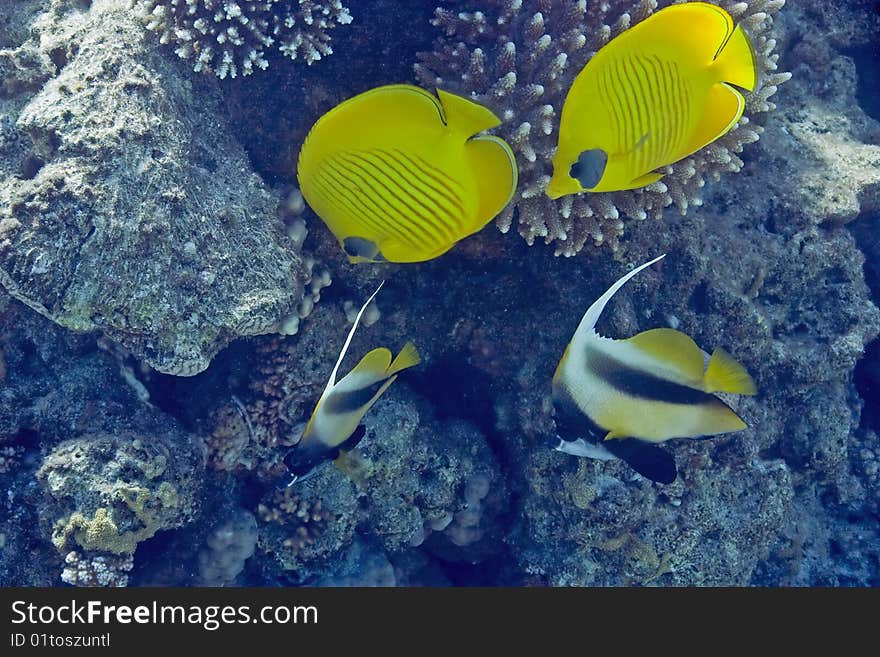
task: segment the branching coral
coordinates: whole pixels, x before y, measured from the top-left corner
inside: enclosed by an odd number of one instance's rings
[[[591,57],[611,39],[670,2],[659,0],[616,0],[593,2],[558,3],[547,0],[491,0],[486,11],[460,12],[438,7],[433,23],[445,32],[430,53],[420,53],[416,73],[423,84],[468,94],[495,110],[504,121],[499,131],[516,151],[521,181],[513,201],[497,220],[498,229],[507,233],[517,216],[520,235],[531,245],[537,237],[555,243],[556,255],[573,256],[588,243],[617,250],[625,221],[660,217],[664,209],[674,203],[683,214],[691,205],[700,205],[700,190],[708,179],[718,179],[722,173],[739,171],[744,164],[739,156],[745,145],[758,140],[761,128],[752,123],[754,116],[775,109],[769,99],[790,75],[776,72],[776,42],[771,33],[773,17],[784,4],[784,0],[718,1],[736,20],[744,25],[755,47],[760,75],[759,87],[748,95],[744,117],[727,135],[689,157],[666,168],[664,179],[647,187],[623,192],[570,195],[553,202],[544,193],[552,171],[551,159],[556,145],[558,124],[562,106],[573,79]]]
[[[106,555],[95,555],[88,557],[77,551],[70,551],[65,558],[65,567],[62,572],[61,577],[62,581],[71,585],[83,587],[127,587],[130,572],[133,566],[133,558],[130,554],[126,556]]]
[[[324,508],[321,500],[308,500],[300,497],[287,488],[282,491],[276,490],[268,503],[261,503],[257,509],[257,514],[264,523],[274,523],[285,526],[287,537],[283,541],[283,545],[295,554],[298,554],[317,540],[330,522],[334,521],[334,515]]]
[[[268,65],[266,49],[274,46],[284,55],[293,60],[302,59],[309,65],[332,53],[328,31],[338,24],[345,25],[351,23],[352,17],[340,0],[317,2],[310,0],[132,0],[133,6],[142,17],[148,29],[159,33],[162,44],[176,44],[175,51],[180,58],[195,60],[194,71],[211,71],[221,78],[252,74],[254,68],[265,69]]]

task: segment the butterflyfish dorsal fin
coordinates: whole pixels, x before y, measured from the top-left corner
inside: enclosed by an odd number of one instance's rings
[[[476,102],[437,88],[437,94],[441,103],[446,123],[453,132],[464,134],[468,138],[478,133],[500,125],[501,121],[492,111]]]
[[[620,278],[600,297],[588,308],[577,328],[573,341],[584,339],[591,334],[595,334],[595,326],[605,307],[610,300],[622,286],[641,271],[664,258],[664,254],[635,268]]]
[[[721,392],[745,395],[757,395],[757,389],[753,380],[743,366],[739,363],[724,349],[716,348],[709,362],[704,379],[704,385],[706,392]]]
[[[666,328],[660,328],[645,331],[623,341],[628,343],[658,361],[662,368],[671,370],[680,375],[683,380],[697,385],[702,381],[704,372],[704,359],[701,351],[695,342],[687,335],[677,330]]]
[[[498,213],[510,202],[516,189],[518,180],[518,170],[513,152],[505,141],[493,135],[477,135],[468,142],[465,149],[473,171],[479,178],[479,186],[482,192],[478,197],[479,207],[472,227],[477,230]]]

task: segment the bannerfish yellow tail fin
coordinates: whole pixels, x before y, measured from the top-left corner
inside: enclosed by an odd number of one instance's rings
[[[415,366],[421,362],[421,358],[416,348],[412,342],[407,342],[391,363],[386,372],[387,377],[393,375],[405,369]]]
[[[721,348],[716,348],[709,362],[704,378],[705,392],[722,392],[746,395],[754,395],[758,393],[755,383],[744,367],[735,360],[731,355]]]
[[[666,256],[664,254],[635,268],[620,278],[600,297],[587,309],[573,337],[572,342],[578,342],[584,339],[589,335],[594,332],[595,326],[605,307],[610,300],[622,286],[641,271],[657,262]]]
[[[719,80],[753,92],[758,84],[758,71],[754,51],[747,35],[741,25],[737,25],[727,42],[723,46],[716,57],[713,67],[716,71]]]
[[[478,178],[480,193],[478,197],[479,207],[472,230],[478,230],[499,213],[512,199],[518,183],[518,170],[514,154],[509,146],[504,140],[492,135],[477,135],[468,142],[465,148],[473,172]]]
[[[722,82],[714,85],[710,88],[709,97],[705,111],[700,122],[695,129],[691,141],[684,142],[680,150],[675,155],[675,159],[681,159],[697,151],[727,133],[741,119],[745,106],[745,99],[739,91]]]
[[[386,374],[391,365],[392,357],[391,351],[383,346],[372,350],[365,355],[346,376],[346,378],[353,375],[359,377],[369,375],[373,380],[386,378]]]
[[[468,137],[483,131],[500,125],[501,121],[491,110],[469,99],[438,89],[437,94],[443,107],[445,122],[449,128]]]
[[[676,372],[685,380],[699,386],[704,374],[704,359],[701,351],[693,339],[682,332],[667,328],[660,328],[645,331],[623,341],[636,347],[643,352],[661,362],[664,367]]]

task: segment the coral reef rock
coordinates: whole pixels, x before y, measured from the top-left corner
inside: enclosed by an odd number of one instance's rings
[[[194,77],[179,63],[153,48],[124,0],[96,0],[90,4],[57,0],[24,31],[0,23],[1,43],[17,38],[0,52],[0,71],[6,73],[0,92],[0,282],[12,295],[63,326],[79,331],[100,330],[164,373],[191,375],[204,369],[217,352],[237,336],[271,331],[302,300],[306,268],[278,219],[277,202],[250,169],[247,158],[230,134],[218,92],[209,78]],[[10,12],[12,3],[4,3],[0,15]]]
[[[758,140],[761,129],[753,120],[776,107],[768,100],[790,75],[776,72],[778,55],[772,29],[774,16],[784,4],[784,0],[718,1],[746,28],[756,49],[760,79],[758,89],[748,94],[745,115],[729,133],[698,152],[665,168],[665,178],[644,188],[619,192],[571,195],[552,201],[544,193],[552,171],[552,158],[558,136],[558,123],[566,95],[575,77],[594,54],[611,39],[670,2],[651,0],[615,0],[608,2],[553,3],[542,0],[494,0],[482,11],[437,8],[433,23],[444,32],[431,52],[421,53],[415,74],[425,86],[435,86],[470,96],[492,108],[504,121],[499,131],[516,152],[521,182],[512,202],[495,222],[503,233],[508,231],[516,217],[520,234],[531,246],[538,237],[555,246],[556,255],[574,255],[587,245],[606,245],[616,250],[626,222],[660,217],[665,207],[675,204],[681,212],[702,204],[701,189],[708,180],[718,179],[723,173],[740,171],[744,163],[739,156],[745,145]]]

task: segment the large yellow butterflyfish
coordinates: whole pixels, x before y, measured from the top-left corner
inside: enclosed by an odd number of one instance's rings
[[[558,147],[553,160],[553,175],[545,192],[552,198],[584,191],[603,192],[638,188],[658,181],[663,175],[656,170],[688,156],[727,133],[741,118],[746,102],[739,88],[753,91],[758,81],[755,55],[746,33],[722,7],[698,1],[668,6],[619,35],[596,53],[574,80],[564,104],[560,121]]]
[[[513,154],[506,141],[482,132],[501,123],[489,109],[462,97],[438,90],[438,97],[418,87],[407,85],[388,85],[367,91],[338,105],[315,122],[303,145],[298,160],[298,179],[304,199],[329,227],[352,262],[416,262],[432,259],[446,252],[459,240],[481,229],[508,204],[517,185],[517,168]]]
[[[668,328],[652,329],[623,340],[605,338],[596,333],[595,326],[605,306],[619,289],[636,274],[665,256],[661,256],[636,268],[616,281],[586,312],[556,369],[553,379],[553,396],[561,442],[555,449],[568,453],[596,458],[621,458],[646,477],[662,483],[671,483],[676,477],[675,463],[671,455],[656,445],[672,438],[709,436],[746,429],[747,425],[728,405],[713,393],[756,394],[755,384],[744,368],[722,349],[716,349],[710,358],[684,333]],[[591,436],[600,443],[592,445],[583,438]]]
[[[360,423],[364,416],[394,381],[402,370],[412,367],[421,361],[415,346],[408,341],[394,359],[387,348],[381,347],[368,352],[350,372],[337,381],[336,376],[364,312],[381,288],[381,284],[361,308],[345,341],[327,384],[316,406],[299,442],[285,457],[284,461],[293,477],[291,483],[306,476],[319,465],[327,461],[338,459],[344,452],[352,450],[365,434],[364,428]]]

